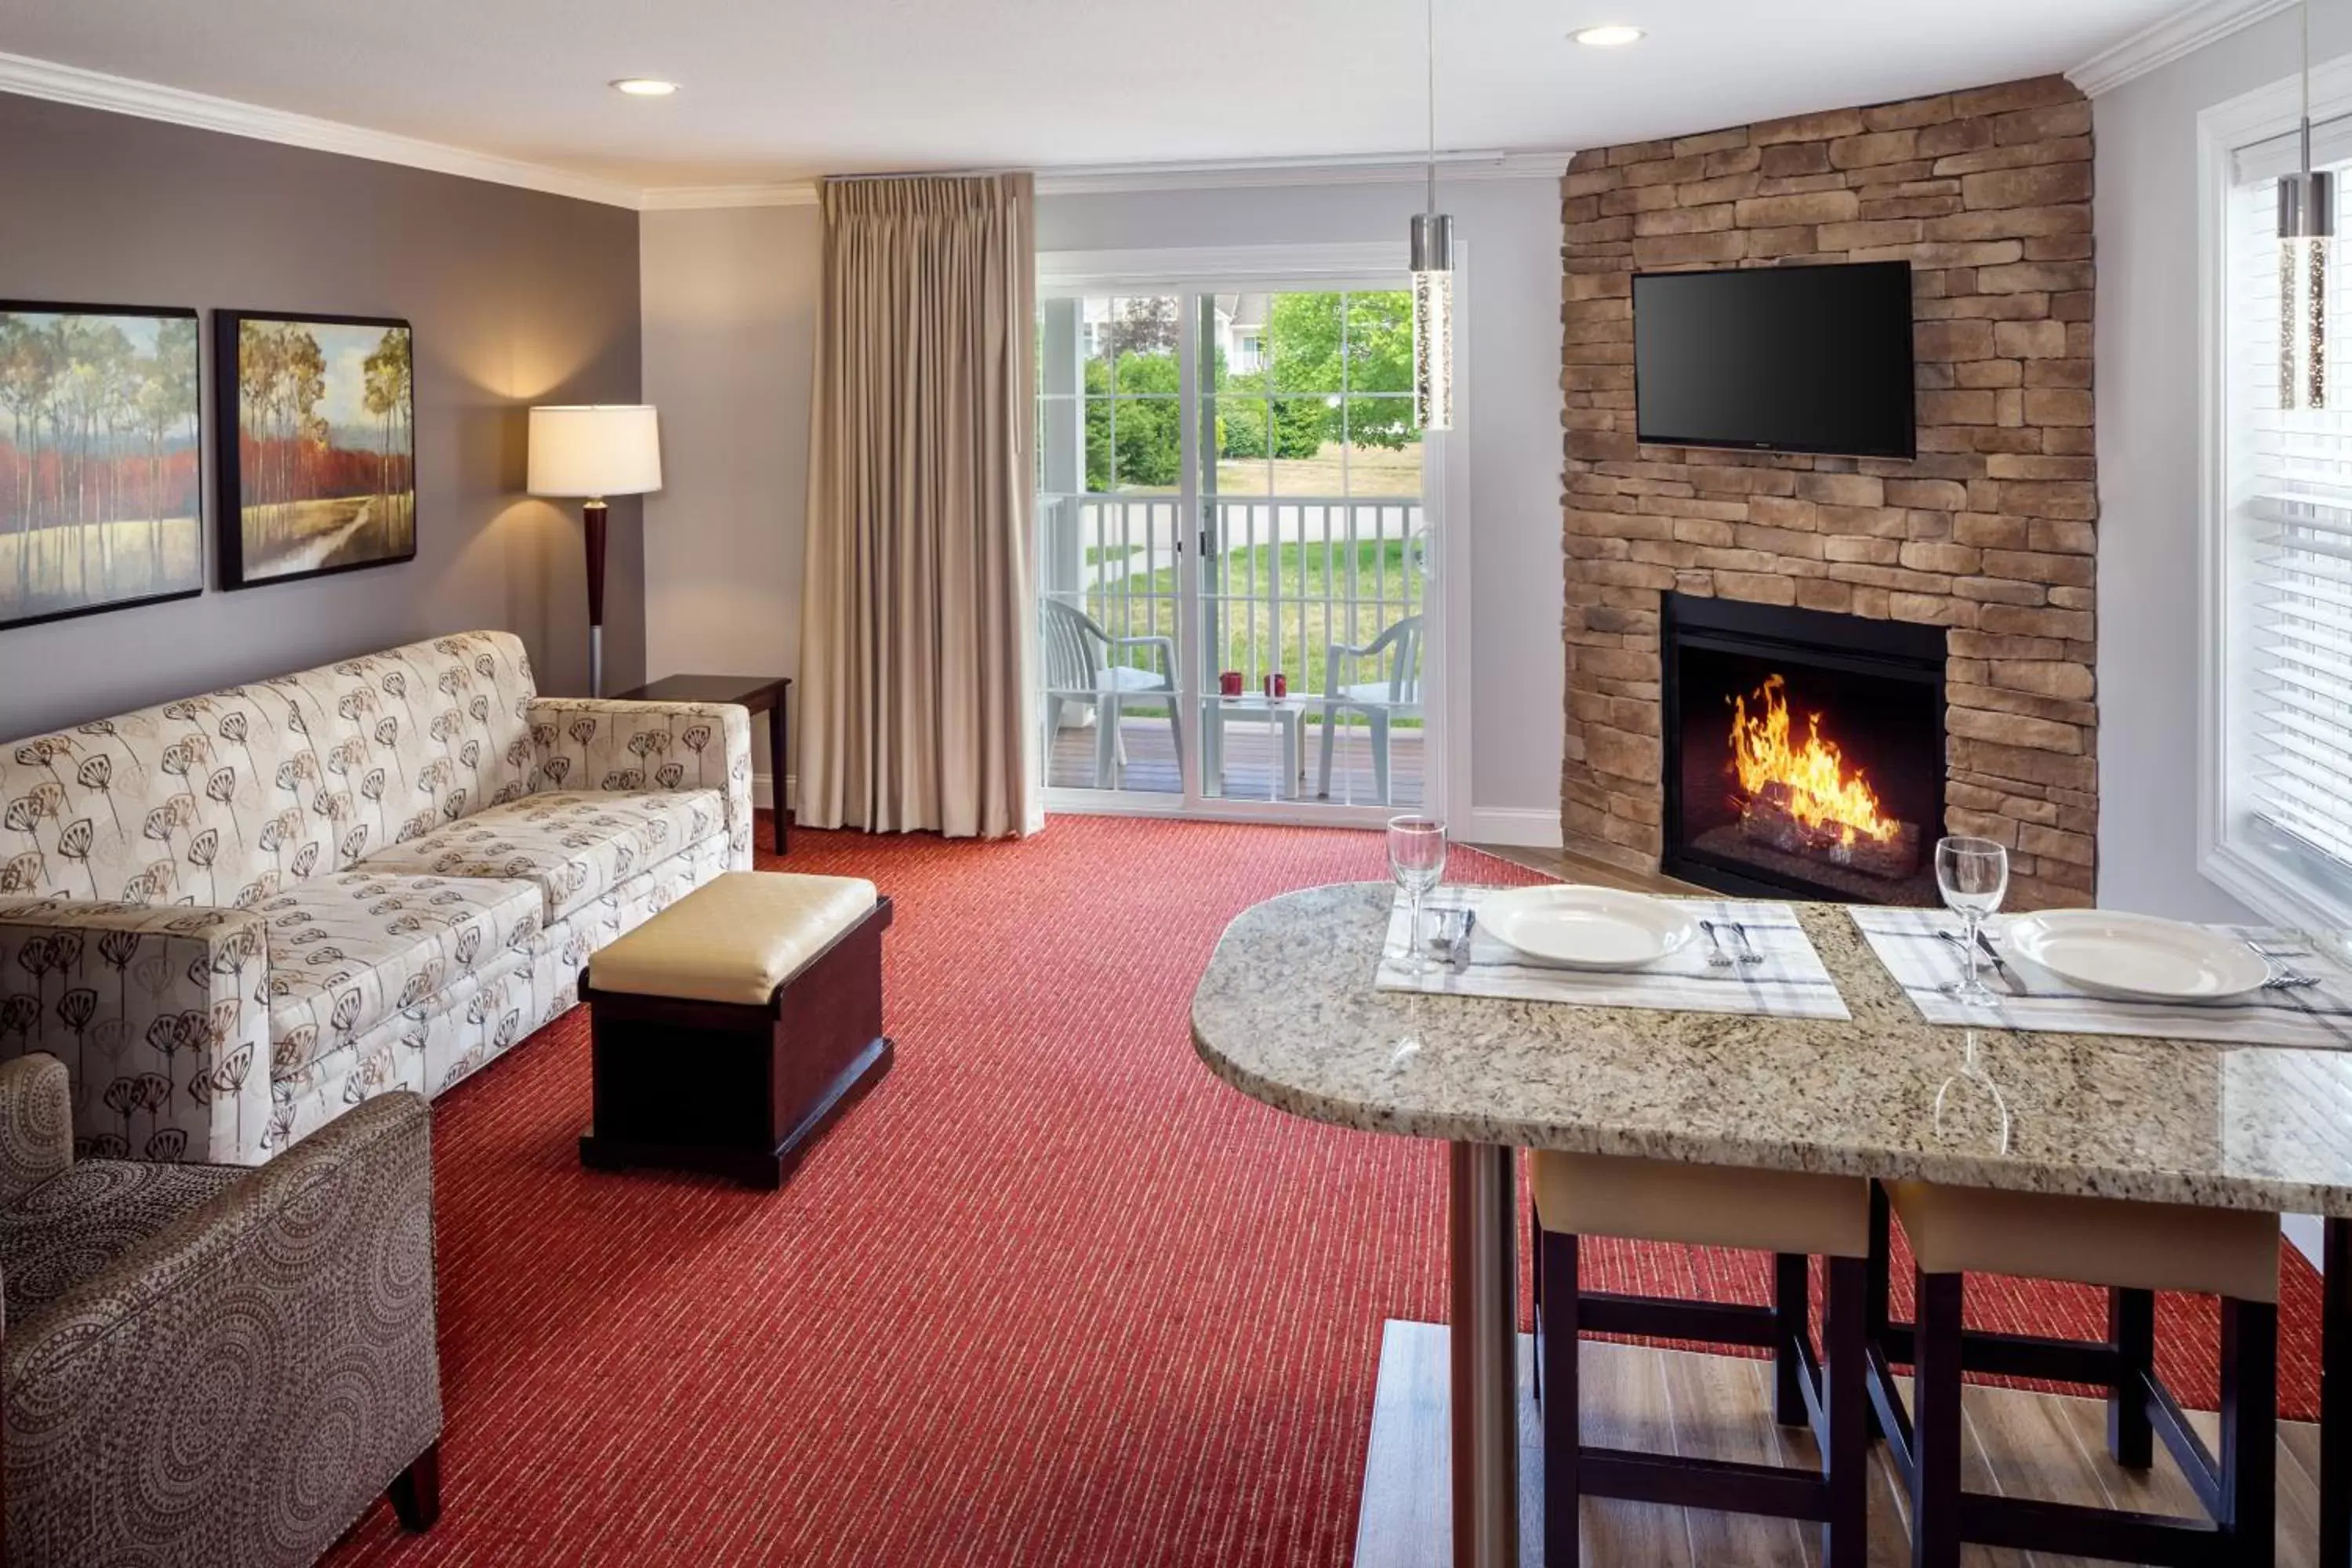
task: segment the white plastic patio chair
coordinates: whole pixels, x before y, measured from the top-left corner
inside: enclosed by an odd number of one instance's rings
[[[1163,703],[1167,710],[1180,778],[1183,768],[1183,742],[1173,683],[1175,652],[1172,637],[1152,635],[1115,637],[1082,611],[1051,597],[1045,599],[1041,625],[1045,676],[1045,739],[1049,756],[1066,705],[1083,705],[1094,709],[1097,731],[1095,788],[1118,788],[1125,756],[1119,724],[1123,703],[1146,696]],[[1109,661],[1113,650],[1150,647],[1160,650],[1160,672]]]
[[[1369,722],[1376,792],[1381,805],[1392,804],[1390,744],[1391,720],[1421,717],[1420,672],[1423,617],[1415,614],[1391,624],[1369,644],[1358,646],[1333,643],[1328,649],[1318,773],[1318,795],[1329,797],[1337,718],[1341,710],[1363,714]],[[1385,679],[1351,683],[1343,681],[1343,671],[1360,661],[1377,661],[1385,654]]]

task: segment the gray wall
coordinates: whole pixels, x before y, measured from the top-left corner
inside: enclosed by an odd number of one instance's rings
[[[401,316],[415,327],[418,558],[405,564],[226,594],[216,589],[207,453],[207,593],[198,598],[0,632],[0,740],[457,628],[502,627],[521,635],[545,690],[576,693],[586,687],[584,573],[577,512],[524,498],[525,407],[534,402],[636,402],[641,395],[637,216],[625,210],[458,178],[0,94],[0,299]],[[645,653],[639,506],[615,500],[607,614],[607,686],[641,679]],[[210,323],[206,320],[206,447],[216,447],[221,425],[210,404]]]
[[[646,509],[646,655],[651,671],[793,675],[797,669],[811,384],[822,269],[822,215],[810,206],[648,212],[641,229],[646,397],[663,410],[666,488]],[[754,733],[757,793],[767,802],[769,752],[763,734]]]
[[[2200,460],[2199,209],[2196,118],[2205,109],[2293,75],[2297,66],[2297,16],[2291,11],[2233,34],[2094,100],[2098,292],[2096,323],[2097,437],[2101,497],[2098,573],[2101,802],[2100,901],[2106,906],[2189,919],[2242,921],[2253,918],[2197,869],[2197,702],[2204,648],[2198,644]],[[2312,7],[2312,57],[2320,62],[2352,49],[2352,5]]]

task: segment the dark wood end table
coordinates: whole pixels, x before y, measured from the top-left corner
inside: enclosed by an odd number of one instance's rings
[[[785,804],[787,705],[791,679],[787,678],[694,674],[677,674],[612,695],[614,700],[730,704],[744,707],[754,715],[764,712],[769,716],[774,850],[780,858],[788,852]]]

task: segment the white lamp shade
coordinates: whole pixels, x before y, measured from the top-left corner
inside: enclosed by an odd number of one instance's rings
[[[528,490],[535,496],[598,498],[656,491],[662,485],[656,408],[650,405],[554,405],[531,407],[529,424]]]

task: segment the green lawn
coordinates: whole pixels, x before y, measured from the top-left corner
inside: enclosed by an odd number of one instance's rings
[[[1295,695],[1324,691],[1328,646],[1334,641],[1362,646],[1402,616],[1423,610],[1423,582],[1407,569],[1404,541],[1357,544],[1287,543],[1229,552],[1205,563],[1206,590],[1223,650],[1213,669],[1239,669],[1253,678],[1281,669]],[[1087,611],[1115,636],[1177,634],[1178,579],[1173,567],[1135,575],[1126,583],[1090,592]],[[1347,684],[1385,679],[1385,653],[1379,666],[1359,660],[1341,676]],[[1129,661],[1155,666],[1156,649],[1130,651]],[[1346,600],[1359,600],[1351,614]]]

